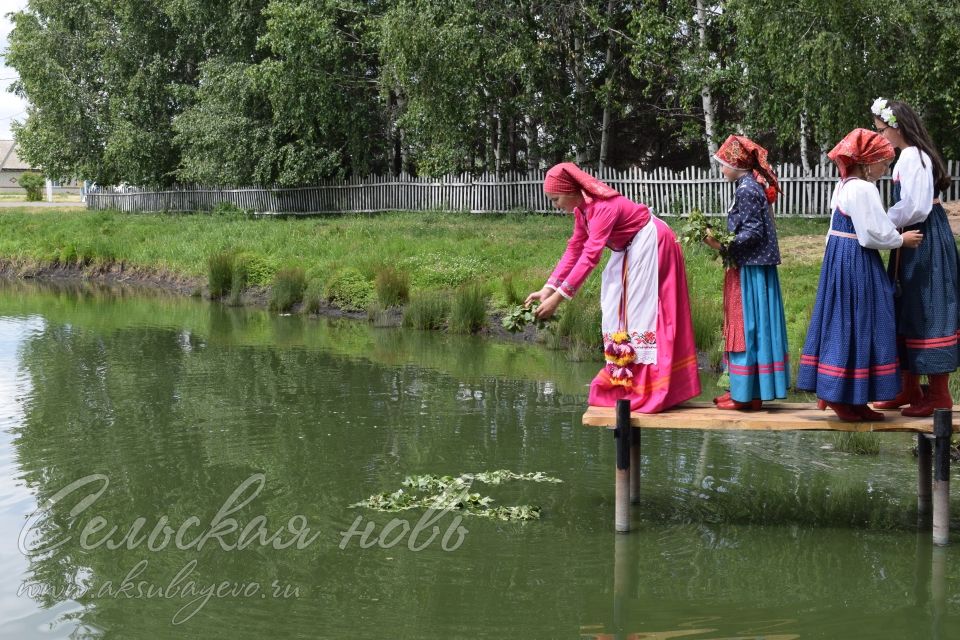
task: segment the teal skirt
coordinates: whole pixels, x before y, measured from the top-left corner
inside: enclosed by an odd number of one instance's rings
[[[772,266],[740,266],[740,273],[745,351],[739,352],[727,351],[725,355],[730,382],[730,393],[733,400],[740,402],[748,402],[754,399],[766,401],[786,397],[790,381],[789,355],[782,298],[777,268]]]

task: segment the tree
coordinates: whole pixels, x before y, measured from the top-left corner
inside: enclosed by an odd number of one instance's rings
[[[725,2],[720,0],[710,3],[700,0],[693,4],[677,0],[642,0],[635,9],[629,28],[631,46],[628,53],[634,75],[647,81],[647,98],[655,97],[656,88],[662,88],[656,106],[663,121],[681,121],[680,143],[705,149],[707,159],[715,151],[724,126],[721,119],[729,93],[728,88],[740,74],[735,52],[736,36],[733,23]]]
[[[384,170],[385,108],[377,93],[375,60],[368,46],[366,19],[359,2],[328,0],[321,2],[275,0],[265,8],[265,27],[257,49],[262,59],[256,62],[233,61],[222,55],[201,63],[199,85],[193,92],[192,104],[175,120],[176,140],[184,150],[180,175],[184,180],[210,183],[300,185],[335,176]]]

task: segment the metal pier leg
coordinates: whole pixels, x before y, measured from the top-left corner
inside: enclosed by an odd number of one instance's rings
[[[933,494],[933,542],[937,545],[946,545],[949,541],[949,492],[950,470],[950,441],[952,433],[952,411],[948,409],[936,409],[934,415],[934,455]]]
[[[922,527],[929,526],[932,509],[932,496],[931,492],[932,472],[932,449],[930,436],[918,432],[917,437],[918,461],[918,486],[917,490],[918,502],[918,524]]]
[[[628,400],[618,400],[616,407],[616,427],[614,432],[617,452],[615,490],[615,530],[619,533],[630,532],[630,500],[631,438],[633,429],[630,424],[630,404]]]

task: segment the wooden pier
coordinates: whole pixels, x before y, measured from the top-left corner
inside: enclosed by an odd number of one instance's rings
[[[950,409],[938,409],[932,418],[906,418],[897,411],[886,411],[884,420],[873,422],[846,422],[839,420],[831,410],[820,411],[811,403],[772,403],[757,411],[735,411],[719,410],[709,403],[686,403],[660,414],[631,413],[628,400],[620,400],[616,407],[588,407],[582,422],[586,426],[612,429],[616,443],[615,528],[620,534],[630,531],[630,503],[640,502],[640,434],[643,429],[677,429],[722,430],[885,432],[909,432],[918,434],[918,510],[921,515],[932,513],[933,543],[944,546],[949,540],[950,438],[955,429]]]

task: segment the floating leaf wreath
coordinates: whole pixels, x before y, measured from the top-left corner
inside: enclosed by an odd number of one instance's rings
[[[507,481],[518,480],[537,482],[558,483],[563,481],[540,472],[520,474],[507,470],[499,470],[491,472],[465,473],[455,477],[430,475],[408,476],[401,484],[412,492],[408,492],[401,488],[394,492],[375,494],[363,501],[350,505],[350,507],[363,507],[385,512],[394,512],[417,508],[447,509],[475,516],[505,521],[524,521],[540,519],[541,507],[536,505],[492,506],[493,498],[469,492],[474,482],[497,485]],[[415,492],[428,492],[423,497]]]

